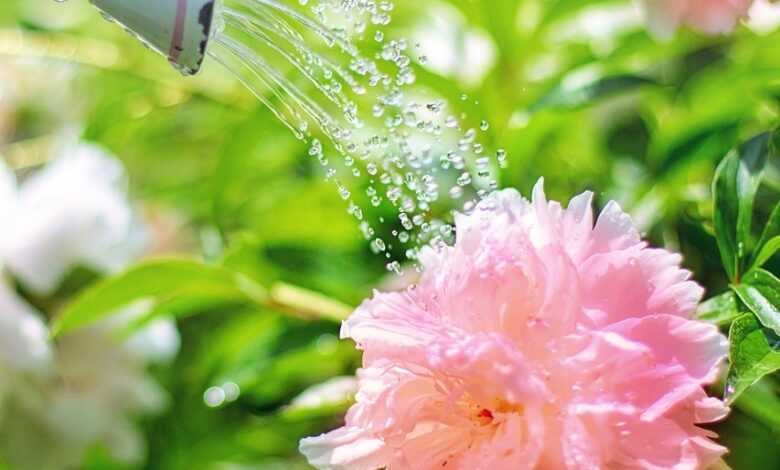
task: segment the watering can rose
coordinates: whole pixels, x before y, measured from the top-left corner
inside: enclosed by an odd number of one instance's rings
[[[703,33],[715,35],[728,33],[732,31],[740,19],[746,16],[754,0],[641,0],[647,16],[650,30],[659,37],[670,37],[680,25],[685,25]]]
[[[729,411],[722,401],[707,395],[702,387],[715,381],[727,352],[727,340],[715,326],[690,319],[703,291],[680,266],[681,256],[661,249],[651,249],[641,240],[629,216],[614,202],[607,205],[594,225],[591,192],[578,195],[564,209],[559,203],[547,201],[540,181],[530,203],[513,190],[501,191],[481,202],[473,214],[456,217],[457,241],[454,246],[422,253],[424,272],[419,284],[401,293],[376,293],[343,324],[342,336],[353,339],[364,354],[356,402],[347,414],[345,427],[301,442],[301,450],[315,467],[328,470],[421,469],[531,469],[663,468],[704,469],[726,452],[712,433],[697,426],[724,418]]]

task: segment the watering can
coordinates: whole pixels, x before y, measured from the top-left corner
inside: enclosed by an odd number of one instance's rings
[[[171,64],[185,75],[193,75],[198,72],[204,59],[207,45],[211,32],[216,0],[90,0],[107,18],[120,24],[130,33],[142,41],[145,45],[167,57]]]

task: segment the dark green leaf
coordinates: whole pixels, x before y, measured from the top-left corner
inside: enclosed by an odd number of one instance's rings
[[[729,278],[737,283],[744,271],[745,260],[750,251],[752,215],[755,196],[759,186],[767,159],[772,149],[771,141],[772,133],[763,133],[753,138],[728,154],[718,167],[713,184],[714,210],[714,220],[717,238],[723,263]]]
[[[775,351],[758,321],[753,314],[746,314],[736,319],[732,324],[730,331],[730,367],[727,379],[725,395],[728,402],[733,402],[747,389],[763,377],[780,369],[780,352]]]
[[[265,294],[260,287],[226,269],[190,260],[155,260],[137,266],[115,277],[106,280],[87,290],[69,305],[65,309],[54,323],[52,331],[55,336],[83,327],[108,316],[133,302],[144,299],[153,300],[156,305],[172,302],[179,307],[187,304],[189,296],[196,300],[198,304],[206,301],[206,297],[211,298],[240,300],[260,299]]]
[[[770,273],[762,269],[758,269],[751,272],[743,278],[743,283],[732,287],[744,303],[756,316],[764,326],[780,334],[780,281]]]
[[[729,291],[709,299],[698,307],[696,315],[698,319],[712,323],[720,326],[729,324],[740,315],[738,308],[735,292]]]

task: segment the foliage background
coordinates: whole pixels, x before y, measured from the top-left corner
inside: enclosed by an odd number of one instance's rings
[[[409,35],[444,13],[457,19],[450,40],[456,70],[469,66],[468,36],[477,33],[492,44],[494,61],[483,78],[469,79],[418,67],[418,87],[435,90],[475,121],[485,118],[492,124],[484,139],[489,147],[507,149],[510,167],[501,174],[502,185],[516,187],[526,194],[538,177],[545,176],[549,198],[564,200],[588,188],[596,192],[599,206],[613,198],[630,210],[652,243],[683,252],[686,264],[712,296],[728,287],[713,235],[710,184],[717,163],[736,143],[780,123],[780,31],[754,31],[742,25],[733,36],[709,38],[685,31],[665,44],[649,37],[630,1],[568,0],[516,0],[416,2],[397,0],[391,34]],[[19,173],[42,164],[62,136],[76,134],[113,150],[129,169],[132,195],[169,241],[160,252],[185,254],[238,271],[265,288],[289,284],[304,287],[352,307],[388,280],[382,259],[372,254],[341,199],[305,146],[216,64],[207,62],[203,74],[186,80],[80,0],[57,4],[50,0],[6,0],[0,3],[0,153]],[[337,425],[344,406],[302,410],[285,407],[299,392],[331,377],[350,374],[360,363],[352,344],[338,341],[338,322],[316,316],[342,307],[294,293],[287,306],[232,297],[192,301],[179,321],[184,346],[175,365],[156,372],[174,400],[168,412],[145,423],[150,447],[147,468],[217,468],[290,469],[307,467],[296,454],[297,439]],[[732,418],[716,427],[732,451],[727,460],[736,468],[780,468],[780,404],[777,381],[769,379],[739,400]],[[766,220],[780,190],[777,162],[771,162],[757,201],[758,221]],[[202,395],[208,387],[230,382],[241,385],[240,398],[216,409],[205,406]],[[89,468],[115,468],[99,447],[90,454]],[[365,205],[370,218],[389,216]],[[773,258],[768,266],[776,272],[779,262]],[[475,99],[459,100],[462,92]]]

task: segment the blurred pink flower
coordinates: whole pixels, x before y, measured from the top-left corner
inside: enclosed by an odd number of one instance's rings
[[[727,33],[734,29],[739,19],[745,16],[754,0],[642,0],[648,19],[649,27],[653,33],[662,38],[667,38],[674,34],[678,26],[685,25],[704,33],[713,35]]]
[[[707,467],[727,450],[710,439],[716,435],[695,425],[722,419],[729,411],[721,401],[707,396],[702,386],[715,380],[727,351],[727,341],[714,326],[690,319],[703,291],[680,266],[681,256],[642,243],[628,215],[614,202],[607,205],[594,227],[590,192],[572,199],[567,209],[546,200],[540,180],[531,203],[512,190],[502,191],[481,202],[474,214],[457,216],[457,244],[437,251],[431,249],[422,255],[425,272],[418,285],[400,293],[378,294],[363,304],[343,326],[342,336],[352,338],[364,352],[364,368],[359,371],[359,391],[341,429],[301,441],[301,450],[315,467],[331,470],[426,469],[596,469],[600,468],[691,469]]]

